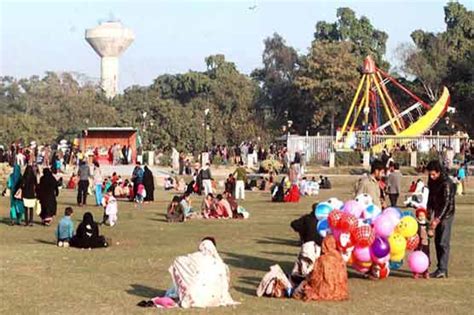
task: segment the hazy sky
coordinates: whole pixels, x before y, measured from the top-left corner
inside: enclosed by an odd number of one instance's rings
[[[446,1],[288,1],[243,0],[239,1],[105,1],[16,1],[2,0],[0,4],[0,75],[11,75],[17,77],[24,77],[36,74],[43,75],[45,71],[77,71],[93,78],[100,77],[100,59],[84,39],[84,30],[112,17],[121,20],[124,25],[133,29],[136,37],[135,41],[120,59],[120,88],[134,84],[147,85],[160,74],[185,72],[190,69],[201,70],[205,69],[204,58],[210,54],[223,53],[227,59],[235,62],[240,70],[247,73],[260,66],[264,39],[276,32],[282,35],[288,43],[301,52],[306,52],[312,40],[316,22],[322,20],[335,21],[337,7],[349,6],[359,15],[366,15],[377,28],[389,33],[387,59],[392,62],[394,50],[400,43],[411,41],[409,35],[415,28],[437,32],[445,30],[443,7]],[[461,1],[471,9],[473,2]],[[255,4],[257,8],[253,10],[248,9]]]

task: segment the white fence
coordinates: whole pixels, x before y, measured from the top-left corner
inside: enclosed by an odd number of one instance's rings
[[[396,144],[398,143],[407,146],[415,145],[417,150],[421,152],[428,152],[434,146],[440,151],[444,146],[452,147],[455,153],[459,153],[462,141],[468,138],[465,136],[455,135],[451,136],[439,135],[425,135],[417,137],[399,137],[383,135],[365,135],[356,139],[355,146],[365,150],[370,150],[370,147],[388,140],[392,140]],[[305,155],[306,161],[313,161],[325,163],[329,161],[329,154],[334,148],[335,137],[329,136],[306,136],[290,135],[287,139],[287,147],[291,157],[293,157],[295,152],[299,151]]]

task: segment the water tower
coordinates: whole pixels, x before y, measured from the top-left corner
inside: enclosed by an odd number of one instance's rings
[[[118,78],[119,56],[127,49],[134,39],[134,35],[131,29],[126,28],[119,22],[111,21],[109,22],[105,22],[94,28],[87,29],[85,33],[85,38],[87,41],[101,58],[101,85],[107,97],[112,98],[117,94],[118,88]]]

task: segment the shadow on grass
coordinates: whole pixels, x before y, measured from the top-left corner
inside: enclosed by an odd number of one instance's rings
[[[159,222],[163,222],[167,223],[168,221],[166,219],[162,218],[151,218],[148,220],[153,221]]]
[[[40,239],[35,239],[35,241],[42,244],[53,245],[57,245],[57,243],[53,241],[44,240]]]
[[[0,224],[4,224],[7,225],[12,226],[11,224],[12,221],[11,220],[9,217],[4,217],[0,219]],[[33,221],[33,223],[36,227],[36,225],[42,226],[43,225],[41,221]],[[22,220],[18,225],[15,221],[15,224],[13,226],[24,226],[24,220]]]
[[[249,270],[264,271],[268,271],[270,267],[275,264],[279,264],[284,270],[289,270],[292,266],[292,262],[284,261],[284,262],[271,259],[254,256],[248,255],[225,252],[223,254],[227,257],[223,259],[225,263],[230,265],[236,267]]]
[[[166,292],[165,290],[161,290],[139,284],[133,284],[129,285],[133,288],[126,290],[125,290],[128,294],[150,299],[159,296],[163,296]]]
[[[7,217],[3,217],[0,221],[1,224],[9,225],[10,227],[11,223],[11,219]]]
[[[234,287],[235,290],[246,295],[253,296],[255,297],[256,295],[256,288],[240,287]]]
[[[410,278],[412,277],[412,273],[410,271],[404,270],[391,270],[389,275],[390,277],[403,278]],[[353,279],[367,279],[367,277],[365,275],[358,272],[352,269],[348,269],[348,278]]]
[[[272,251],[263,251],[260,253],[265,254],[266,254],[278,256],[286,256],[295,257],[297,256],[293,253],[284,252]]]
[[[348,278],[351,279],[367,279],[367,277],[365,275],[358,272],[354,270],[350,269],[348,269]]]
[[[390,277],[405,278],[411,278],[413,277],[413,273],[411,271],[405,270],[391,270],[390,273]]]
[[[257,240],[257,243],[260,244],[273,244],[280,245],[293,246],[300,247],[300,243],[298,240],[290,239],[279,238],[271,237],[265,237],[267,238]]]

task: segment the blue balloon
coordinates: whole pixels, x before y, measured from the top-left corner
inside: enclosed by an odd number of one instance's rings
[[[415,217],[415,216],[412,211],[408,210],[406,212],[405,210],[402,214],[402,217],[408,216]]]
[[[363,214],[365,219],[373,219],[375,218],[382,213],[382,210],[378,206],[371,204],[364,210]]]
[[[315,211],[315,215],[319,221],[320,220],[327,218],[330,212],[334,209],[333,206],[327,203],[319,203],[316,207],[314,211]]]
[[[393,270],[397,270],[401,268],[403,264],[403,260],[399,261],[394,261],[390,260],[389,265],[390,269]]]
[[[326,237],[329,231],[329,224],[327,219],[323,219],[319,221],[318,220],[317,226],[316,228],[318,233],[323,237]]]

